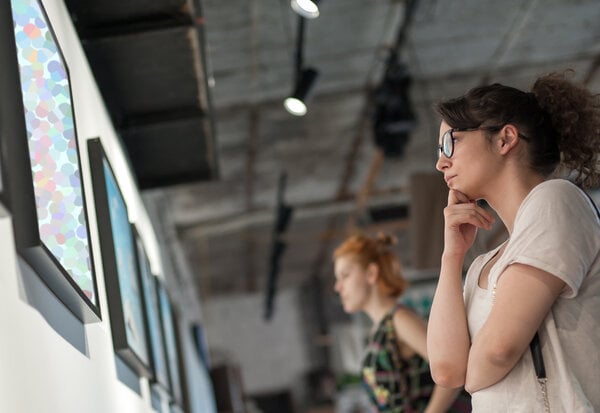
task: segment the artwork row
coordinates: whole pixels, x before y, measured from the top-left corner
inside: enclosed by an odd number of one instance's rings
[[[13,0],[0,3],[0,58],[3,63],[0,67],[0,201],[10,210],[13,220],[16,245],[19,253],[70,311],[84,323],[101,321],[101,315],[84,188],[81,176],[81,164],[68,68],[47,15],[40,2],[36,0]],[[137,229],[130,223],[126,203],[108,159],[98,138],[87,140],[103,270],[114,350],[133,370],[169,391],[175,401],[181,405],[183,372],[179,356],[177,322],[165,285],[151,270],[146,250]]]

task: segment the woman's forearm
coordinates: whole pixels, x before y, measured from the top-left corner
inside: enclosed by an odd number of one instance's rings
[[[432,375],[435,381],[445,387],[463,387],[465,380],[470,343],[462,290],[462,271],[463,257],[459,256],[442,257],[441,271],[433,302],[428,324],[427,337],[427,346]]]
[[[503,271],[497,284],[493,306],[485,322],[473,339],[469,356],[465,387],[471,393],[493,385],[503,379],[519,361],[525,352],[529,352],[529,345],[533,336],[540,326],[565,286],[564,281],[542,270],[522,264],[512,264]]]
[[[434,388],[433,392],[426,409],[425,409],[424,413],[443,413],[447,412],[455,400],[457,396],[461,389],[456,389],[444,388],[437,385]]]
[[[489,351],[481,350],[476,350],[471,352],[468,363],[469,363],[465,383],[465,388],[469,393],[473,393],[497,383],[505,377],[519,360],[522,354],[508,354],[504,355],[493,354]]]

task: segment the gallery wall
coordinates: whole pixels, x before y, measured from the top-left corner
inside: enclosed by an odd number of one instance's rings
[[[57,296],[55,288],[50,288],[37,267],[17,253],[17,248],[14,205],[0,203],[0,373],[0,412],[88,412],[92,413],[119,412],[215,412],[212,389],[207,372],[198,355],[197,347],[191,334],[191,326],[200,323],[200,315],[191,311],[201,306],[180,305],[178,292],[172,290],[174,275],[167,272],[161,245],[149,218],[118,137],[108,115],[65,6],[61,0],[45,0],[40,3],[45,11],[69,72],[69,80],[87,218],[91,254],[93,261],[99,319],[92,322],[83,322]],[[128,220],[133,223],[145,248],[150,270],[169,291],[180,343],[179,354],[184,372],[180,390],[186,397],[175,405],[171,401],[173,392],[153,384],[151,378],[145,377],[115,352],[108,297],[112,292],[107,290],[95,204],[95,196],[86,141],[98,137],[113,171],[127,208]],[[7,189],[5,185],[0,185],[0,194],[4,195]],[[6,172],[6,158],[2,158],[1,167]],[[8,121],[0,116],[0,122]]]

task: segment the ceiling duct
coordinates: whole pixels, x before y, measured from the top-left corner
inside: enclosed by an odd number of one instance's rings
[[[214,124],[209,90],[202,19],[199,0],[141,0],[133,2],[114,0],[91,2],[66,0],[67,6],[109,113],[129,158],[139,189],[146,189],[214,179],[218,177]]]

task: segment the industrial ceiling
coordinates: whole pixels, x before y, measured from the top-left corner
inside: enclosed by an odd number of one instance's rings
[[[92,2],[66,1],[88,59],[114,124],[126,148],[140,189],[160,187],[188,182],[196,182],[218,177],[212,117],[206,75],[206,58],[204,52],[204,38],[199,2],[182,0],[122,1],[105,0]]]
[[[444,201],[444,186],[434,169],[438,124],[430,108],[436,100],[461,94],[472,86],[497,81],[526,89],[539,74],[572,68],[577,79],[600,92],[600,3],[596,0],[494,0],[417,1],[401,45],[398,40],[409,2],[389,0],[323,0],[318,19],[304,22],[303,62],[320,71],[305,117],[293,117],[281,105],[293,87],[299,18],[290,8],[288,0],[114,1],[79,2],[67,0],[68,4],[100,88],[126,148],[145,200],[157,207],[172,225],[175,238],[183,247],[197,292],[206,299],[225,294],[255,293],[265,289],[272,274],[275,234],[285,247],[279,252],[277,289],[308,284],[329,288],[331,248],[352,230],[387,231],[399,237],[398,251],[408,270],[416,276],[435,265],[439,252],[441,205]],[[392,50],[398,51],[397,60],[408,70],[411,111],[417,116],[400,155],[390,156],[374,143],[374,91],[381,85]],[[290,220],[282,231],[275,231],[278,202],[292,209]],[[480,244],[494,243],[500,235],[495,232]]]

